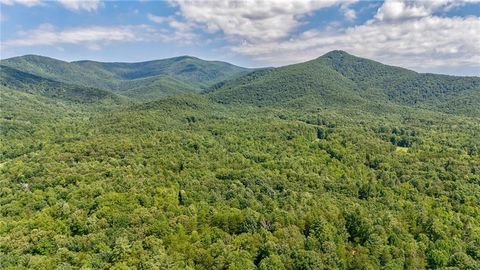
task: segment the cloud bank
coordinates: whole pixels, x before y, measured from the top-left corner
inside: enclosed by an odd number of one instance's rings
[[[275,1],[256,1],[252,0],[238,1],[199,1],[178,0],[171,1],[173,5],[178,7],[183,18],[188,22],[194,23],[206,31],[210,33],[220,32],[228,38],[236,40],[246,40],[252,42],[262,42],[276,40],[288,37],[291,32],[301,25],[303,17],[307,16],[313,12],[320,9],[333,6],[342,3],[351,3],[356,1],[326,0],[320,1],[316,0],[294,1],[283,0]]]
[[[229,41],[228,50],[251,58],[260,63],[271,65],[283,65],[308,60],[335,49],[343,49],[355,54],[379,60],[387,63],[415,68],[423,66],[435,67],[442,66],[478,66],[480,62],[480,17],[443,17],[437,14],[468,3],[480,2],[476,0],[458,1],[445,0],[427,1],[416,1],[386,0],[378,9],[372,19],[360,25],[323,30],[313,28],[300,32],[295,31],[311,13],[317,10],[337,5],[344,14],[347,20],[353,20],[357,17],[355,11],[349,7],[356,1],[259,1],[198,1],[176,0],[171,3],[178,7],[182,20],[193,23],[204,31],[211,33],[220,33]]]
[[[150,27],[145,25],[131,26],[99,27],[100,26],[72,28],[60,30],[49,24],[44,24],[33,30],[19,32],[19,38],[8,40],[2,43],[5,47],[26,46],[51,45],[74,44],[83,44],[90,48],[98,49],[103,44],[107,44],[111,42],[128,42],[141,41],[149,37],[146,33],[154,31]]]

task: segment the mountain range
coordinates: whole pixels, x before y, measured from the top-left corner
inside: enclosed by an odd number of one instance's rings
[[[480,115],[480,77],[464,77],[418,73],[407,69],[386,65],[370,60],[354,56],[342,51],[332,51],[316,59],[303,63],[276,68],[254,69],[243,68],[228,63],[215,61],[206,61],[193,57],[187,56],[137,63],[107,63],[91,61],[83,61],[67,62],[41,56],[29,55],[2,60],[0,63],[2,80],[5,86],[25,89],[27,85],[38,85],[40,81],[52,92],[61,85],[64,93],[56,96],[64,96],[72,91],[72,100],[78,99],[79,94],[84,95],[85,100],[109,98],[117,102],[125,97],[135,100],[150,100],[182,93],[205,93],[211,100],[224,104],[237,104],[241,103],[259,106],[280,106],[301,107],[332,106],[352,106],[397,105],[465,115]],[[40,89],[39,94],[54,96]]]
[[[272,69],[254,72],[227,82],[223,82],[214,86],[212,92],[213,99],[222,103],[247,103],[262,106],[276,105],[287,106],[354,106],[373,103],[392,104],[425,108],[454,113],[478,114],[480,101],[480,77],[461,77],[432,74],[424,74],[401,68],[386,65],[370,60],[353,56],[343,51],[332,51],[316,59],[303,63]]]
[[[1,60],[0,65],[6,67],[43,78],[65,83],[72,84],[106,90],[129,97],[143,99],[152,99],[182,93],[193,93],[201,91],[216,83],[247,73],[249,69],[236,66],[228,63],[216,61],[205,61],[194,57],[184,56],[167,59],[135,63],[107,63],[91,61],[85,61],[67,62],[37,55],[27,55]]]

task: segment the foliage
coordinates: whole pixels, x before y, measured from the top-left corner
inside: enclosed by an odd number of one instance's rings
[[[53,99],[57,99],[69,102],[80,103],[90,103],[101,102],[120,103],[125,100],[109,91],[72,84],[68,84],[47,79],[34,75],[4,66],[0,66],[0,77],[3,88],[12,88],[24,92],[47,97]]]
[[[2,69],[9,67],[25,73],[60,82],[79,85],[112,91],[118,94],[140,99],[149,99],[173,95],[178,93],[197,92],[223,80],[231,79],[249,72],[249,69],[236,66],[224,62],[212,61],[206,61],[193,57],[185,56],[152,61],[135,63],[106,63],[91,61],[66,62],[46,57],[34,55],[28,55],[1,60]]]
[[[215,85],[210,91],[213,99],[219,102],[229,104],[247,103],[262,106],[276,105],[303,108],[314,108],[320,105],[328,107],[337,106],[362,106],[368,108],[384,105],[404,105],[449,113],[480,116],[480,79],[476,77],[460,77],[430,74],[421,74],[401,68],[384,65],[380,63],[354,56],[342,51],[334,51],[314,60],[303,63],[278,68],[257,71],[235,79]]]
[[[325,69],[338,79],[338,84],[311,77],[314,72],[301,75],[307,85],[298,87],[300,92],[283,91],[278,97],[268,98],[280,84],[289,83],[290,76],[269,88],[263,79],[276,77],[277,72],[302,71],[301,67],[293,66],[286,69],[263,70],[246,75],[238,80],[249,86],[234,86],[231,80],[209,94],[190,94],[140,102],[79,102],[25,89],[41,88],[43,82],[23,82],[19,85],[2,79],[1,93],[0,234],[0,269],[393,269],[478,269],[480,265],[480,122],[478,117],[434,111],[408,103],[381,103],[385,100],[371,100],[359,94],[354,97],[333,95],[343,86],[357,84],[351,80]],[[325,91],[309,89],[308,85],[324,85]],[[249,96],[256,89],[262,89],[255,98]],[[325,65],[314,61],[310,67]]]

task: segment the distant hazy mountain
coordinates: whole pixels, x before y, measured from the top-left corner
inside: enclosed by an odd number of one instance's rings
[[[138,63],[106,63],[91,61],[66,62],[46,57],[34,55],[28,55],[1,60],[1,65],[13,68],[17,70],[41,77],[61,82],[110,90],[131,97],[143,99],[148,99],[171,95],[178,93],[198,92],[224,80],[231,79],[249,72],[249,69],[236,66],[223,62],[202,60],[194,57],[185,56]]]

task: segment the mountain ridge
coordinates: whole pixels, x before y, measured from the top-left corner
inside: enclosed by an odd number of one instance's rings
[[[480,100],[478,92],[480,91],[480,78],[473,76],[455,76],[418,72],[400,67],[393,66],[353,55],[341,50],[334,50],[309,61],[275,68],[253,69],[244,68],[220,61],[208,61],[189,55],[139,62],[104,62],[85,60],[68,62],[38,55],[28,55],[1,60],[0,64],[30,74],[59,82],[107,90],[126,97],[147,101],[173,95],[203,92],[216,102],[227,104],[233,103],[237,104],[244,103],[263,106],[287,106],[311,108],[322,106],[338,107],[345,106],[357,106],[370,107],[374,104],[387,104],[416,107],[438,111],[471,115],[480,115]]]
[[[356,106],[361,103],[366,106],[374,102],[378,103],[417,107],[446,112],[473,114],[478,115],[480,111],[476,108],[480,106],[479,98],[474,98],[480,95],[480,77],[440,75],[427,73],[420,73],[399,67],[385,65],[379,62],[351,55],[343,51],[332,51],[315,59],[301,63],[271,69],[265,72],[256,71],[241,77],[215,85],[207,91],[213,100],[226,104],[236,104],[243,103],[261,106],[289,106],[293,104],[297,107],[313,108],[321,105]],[[458,106],[457,98],[462,98],[464,107]],[[475,102],[465,102],[472,96]],[[449,105],[456,103],[456,107]]]
[[[105,102],[105,101],[119,104],[123,102],[125,99],[107,90],[66,83],[46,78],[25,72],[6,66],[0,65],[0,77],[3,87],[30,94],[43,96],[51,99],[77,103],[82,103],[86,104],[91,103]]]
[[[89,62],[107,64],[138,64],[161,61],[163,60],[184,59],[195,59],[200,60],[205,62],[209,62],[226,63],[238,67],[246,69],[254,70],[258,70],[278,68],[293,65],[300,64],[312,61],[330,56],[341,55],[345,55],[368,60],[372,62],[379,63],[383,65],[417,73],[418,74],[425,74],[440,75],[460,77],[480,77],[480,75],[455,75],[442,73],[428,72],[421,72],[411,69],[399,66],[392,65],[388,64],[383,64],[382,62],[370,59],[364,57],[356,56],[346,51],[338,49],[339,50],[333,50],[319,56],[310,60],[285,65],[276,67],[269,66],[261,67],[245,67],[228,62],[219,60],[207,60],[191,55],[182,55],[165,58],[149,60],[135,61],[102,61],[86,59],[68,61],[59,59],[53,57],[35,54],[28,54],[10,57],[8,58],[0,59],[0,62],[24,58],[31,58],[35,57],[53,60],[66,63],[76,63]]]
[[[251,69],[240,67],[222,61],[208,61],[190,56],[183,56],[149,61],[129,63],[123,62],[102,62],[86,60],[68,62],[38,55],[25,55],[1,60],[0,64],[31,74],[66,83],[76,84],[108,90],[128,96],[130,93],[121,93],[126,90],[125,85],[131,88],[132,80],[138,79],[151,78],[162,75],[163,81],[156,82],[157,87],[153,89],[148,81],[145,85],[142,81],[138,81],[134,88],[145,88],[146,98],[157,98],[173,94],[177,91],[181,93],[188,92],[198,92],[218,82],[248,73]],[[164,80],[168,80],[166,84],[161,84]],[[137,94],[136,98],[145,98]],[[167,88],[164,92],[162,87]]]

